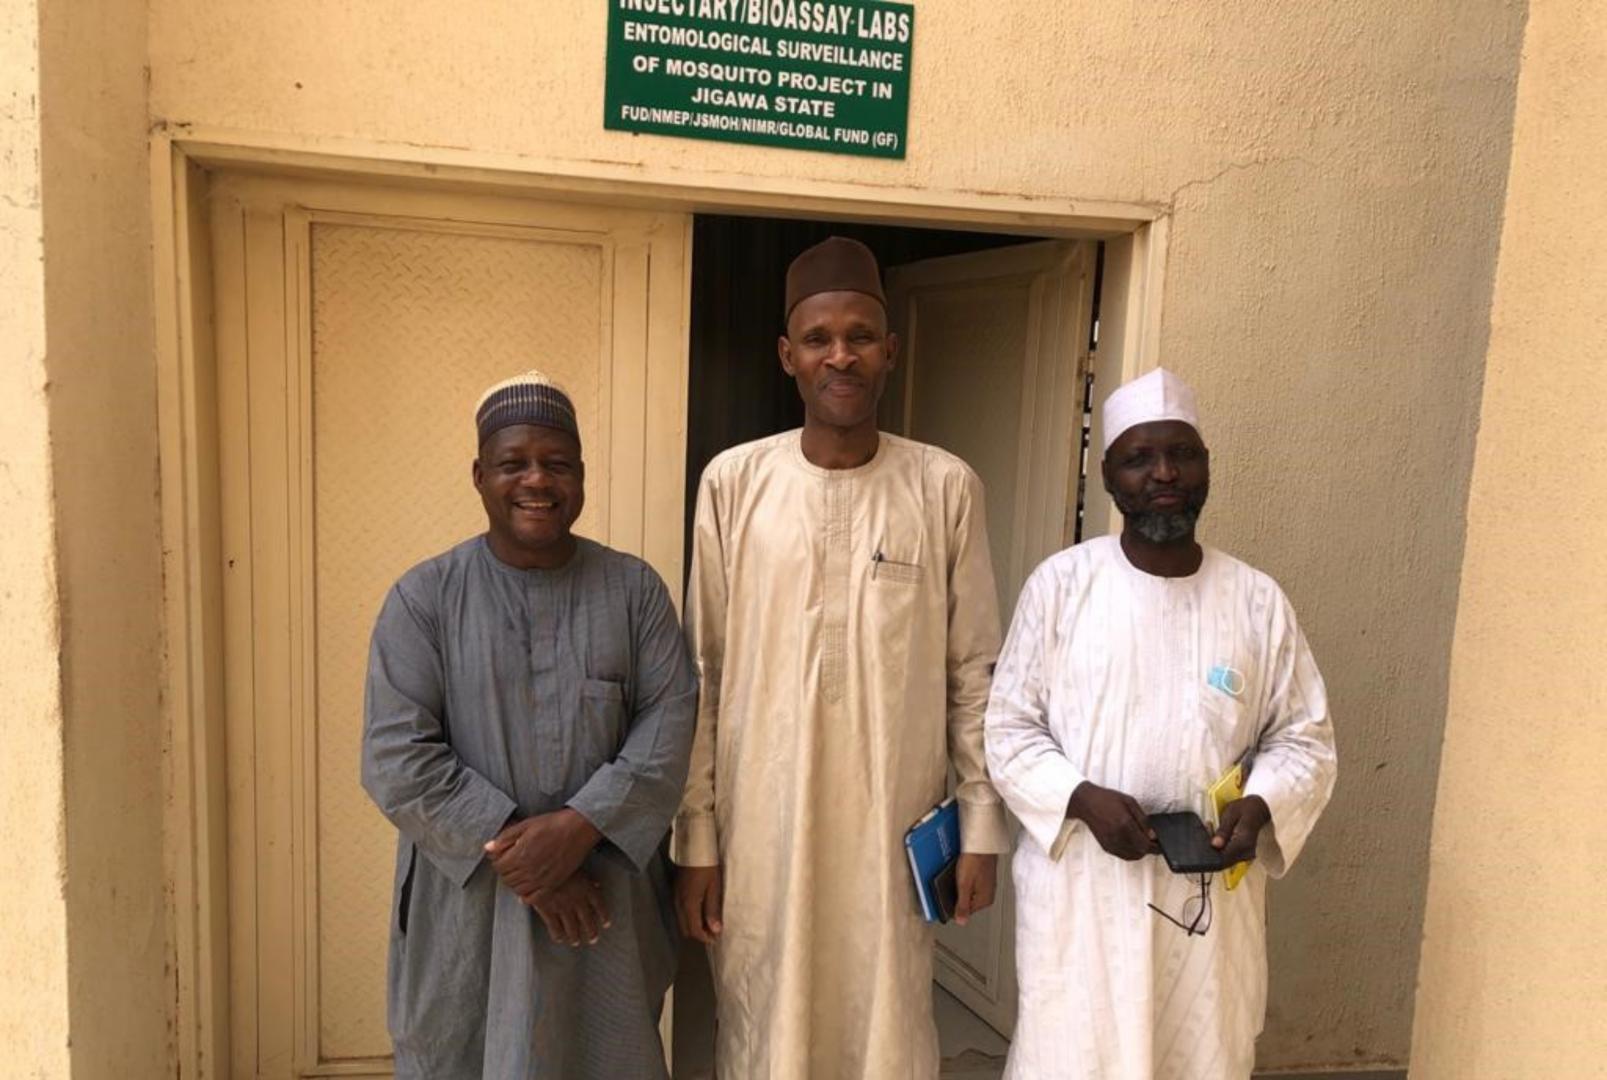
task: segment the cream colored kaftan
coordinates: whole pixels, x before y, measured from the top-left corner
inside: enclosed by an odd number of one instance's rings
[[[1006,1076],[1023,1080],[1243,1080],[1250,1076],[1266,1000],[1265,887],[1293,863],[1330,795],[1338,768],[1324,685],[1288,601],[1272,578],[1212,548],[1194,576],[1157,578],[1132,567],[1115,537],[1103,537],[1052,556],[1036,570],[1023,589],[999,665],[987,717],[987,757],[1001,793],[1024,826],[1014,860],[1020,1009]],[[1257,858],[1240,887],[1230,893],[1214,878],[1210,930],[1194,938],[1148,909],[1149,902],[1178,918],[1198,889],[1196,879],[1172,874],[1159,855],[1128,863],[1104,852],[1086,825],[1066,821],[1068,798],[1083,779],[1130,794],[1148,811],[1191,810],[1207,817],[1204,790],[1247,751],[1256,754],[1245,792],[1265,798],[1272,820],[1260,835]]]
[[[938,1073],[937,1039],[931,1013],[932,933],[919,914],[903,847],[905,831],[945,794],[947,765],[957,772],[964,850],[997,854],[1008,846],[1002,807],[985,776],[981,726],[999,634],[980,480],[962,461],[943,450],[884,434],[872,461],[852,470],[825,470],[809,464],[794,431],[727,450],[707,466],[698,495],[687,618],[702,685],[691,775],[674,834],[677,863],[724,866],[724,931],[712,955],[718,1003],[717,1072],[725,1080],[927,1080]]]

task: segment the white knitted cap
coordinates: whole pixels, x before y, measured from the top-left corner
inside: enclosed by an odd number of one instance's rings
[[[1182,421],[1200,431],[1196,397],[1192,388],[1175,374],[1163,368],[1158,368],[1121,386],[1106,399],[1102,410],[1103,430],[1103,451],[1108,451],[1112,443],[1125,431],[1140,424],[1166,420]]]

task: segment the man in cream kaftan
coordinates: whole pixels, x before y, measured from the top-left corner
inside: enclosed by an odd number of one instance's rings
[[[987,757],[997,788],[1024,826],[1014,860],[1020,1012],[1007,1075],[1024,1080],[1210,1080],[1249,1077],[1266,999],[1265,889],[1295,861],[1331,791],[1337,765],[1323,682],[1287,599],[1272,578],[1219,551],[1200,547],[1193,572],[1166,575],[1141,570],[1124,550],[1123,537],[1102,537],[1052,556],[1035,571],[1023,590],[997,670],[987,717]],[[1192,936],[1148,907],[1188,921],[1200,884],[1140,850],[1117,857],[1073,809],[1091,785],[1127,796],[1145,813],[1191,809],[1211,821],[1206,787],[1247,754],[1253,757],[1243,803],[1267,818],[1243,849],[1256,858],[1242,884],[1231,893],[1212,880],[1209,931]],[[1124,507],[1129,531],[1148,513],[1137,499]],[[1154,506],[1188,501],[1156,498]]]
[[[716,1060],[721,1078],[930,1078],[937,1074],[937,1046],[931,1012],[932,932],[920,917],[901,840],[909,827],[944,796],[948,762],[956,767],[964,849],[999,853],[1007,843],[1001,808],[984,775],[980,722],[997,641],[996,601],[984,527],[980,483],[971,469],[945,451],[883,434],[875,458],[855,470],[821,470],[803,458],[796,431],[727,451],[709,464],[699,489],[688,621],[703,688],[690,784],[676,828],[676,862],[724,865],[723,933],[713,951],[719,1014]]]
[[[992,902],[996,857],[1007,845],[1003,808],[985,776],[981,724],[998,643],[998,620],[980,481],[964,463],[944,450],[876,432],[875,407],[895,352],[873,256],[861,244],[834,238],[805,253],[788,272],[788,330],[779,350],[805,401],[806,427],[727,450],[705,468],[697,499],[687,620],[702,686],[690,777],[674,833],[678,907],[685,932],[710,944],[719,1018],[714,1062],[722,1080],[932,1080],[939,1066],[932,1012],[932,928],[922,921],[903,847],[905,831],[945,795],[948,768],[956,773],[961,826],[957,919]]]

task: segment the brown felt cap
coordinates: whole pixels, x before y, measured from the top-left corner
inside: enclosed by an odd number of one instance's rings
[[[833,236],[805,250],[789,266],[786,277],[785,318],[805,298],[819,293],[833,291],[854,291],[873,297],[885,307],[886,301],[875,256],[867,246],[856,240]]]

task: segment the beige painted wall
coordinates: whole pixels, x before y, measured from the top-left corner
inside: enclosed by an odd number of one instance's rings
[[[1607,431],[1599,412],[1607,391],[1607,219],[1599,209],[1607,181],[1607,10],[1596,0],[1535,0],[1530,9],[1517,107],[1510,184],[1500,256],[1452,668],[1451,694],[1437,804],[1411,1074],[1423,1080],[1511,1080],[1607,1077],[1607,910],[1601,902],[1607,834],[1591,823],[1602,806],[1607,751],[1607,551],[1600,542],[1607,491]]]
[[[0,338],[9,357],[0,372],[0,695],[5,704],[7,750],[0,758],[0,814],[8,837],[0,862],[0,1056],[7,1076],[150,1077],[167,1072],[170,991],[162,845],[161,596],[151,299],[144,4],[125,0],[6,0],[0,7],[0,251]]]
[[[43,0],[40,21],[45,292],[61,608],[72,1054],[74,1077],[156,1076],[166,1071],[172,998],[164,888],[161,680],[161,557],[152,300],[150,194],[145,75],[147,10],[143,0]]]
[[[601,127],[605,5],[486,0],[470,16],[449,0],[360,0],[338,5],[152,0],[151,111],[160,123],[390,143],[395,149],[459,148],[537,169],[628,166],[642,180],[700,177],[737,187],[826,179],[898,194],[921,189],[1015,193],[1061,200],[1108,198],[1175,206],[1161,355],[1200,384],[1217,468],[1210,537],[1278,575],[1292,596],[1331,684],[1345,766],[1334,806],[1299,870],[1273,894],[1272,1001],[1262,1060],[1269,1065],[1405,1061],[1466,497],[1506,163],[1523,6],[1504,0],[1349,1],[1157,5],[1134,0],[1004,4],[922,0],[918,9],[908,161],[890,162],[607,132]]]
[[[6,749],[0,756],[0,819],[7,838],[0,851],[0,1047],[9,1074],[24,1077],[66,1077],[68,1064],[67,907],[64,892],[62,737],[55,560],[46,381],[45,285],[43,272],[37,4],[32,0],[0,0],[0,523],[0,702],[4,702]]]

